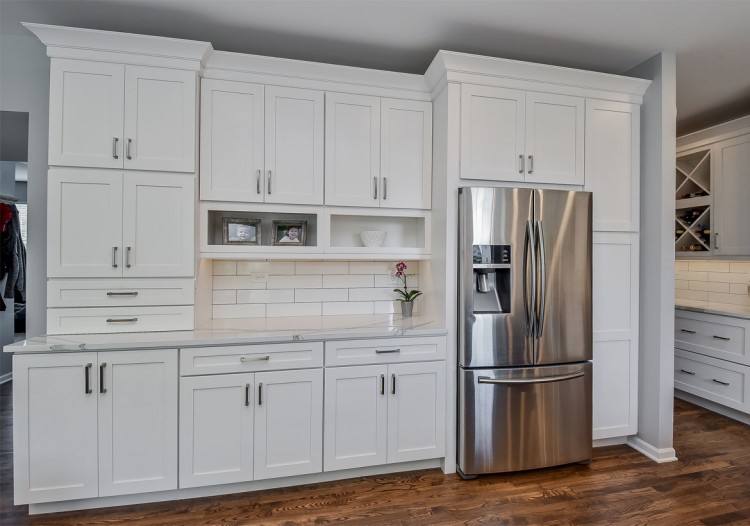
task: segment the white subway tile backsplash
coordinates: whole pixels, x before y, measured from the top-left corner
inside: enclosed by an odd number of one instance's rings
[[[259,274],[289,275],[294,274],[294,262],[284,261],[275,261],[271,262],[265,261],[262,262],[248,261],[237,262],[237,273],[241,275]]]
[[[400,302],[394,301],[374,301],[374,314],[387,314],[400,313]],[[415,311],[417,306],[415,304]]]
[[[676,261],[675,264],[675,271],[688,271],[689,269],[689,262],[687,261]]]
[[[708,298],[709,302],[724,303],[728,304],[745,306],[750,307],[750,296],[746,295],[736,294],[708,293],[709,297]]]
[[[750,274],[734,273],[728,272],[730,273],[708,273],[708,280],[712,281],[730,283],[750,283]]]
[[[270,304],[266,305],[266,313],[267,317],[305,316],[317,316],[321,315],[321,303],[290,303],[284,304],[280,303],[278,304]]]
[[[213,305],[230,304],[235,304],[237,297],[237,290],[213,290],[212,301]]]
[[[266,316],[266,305],[262,304],[237,304],[233,305],[213,305],[213,318],[241,318],[264,317]]]
[[[750,274],[750,262],[730,262],[730,272],[735,273]]]
[[[349,271],[350,274],[389,274],[393,271],[394,263],[386,262],[350,262],[349,265],[350,266]],[[412,263],[407,263],[410,268]]]
[[[375,283],[374,284],[375,287],[389,287],[394,288],[399,287],[403,287],[403,282],[401,278],[397,278],[391,275],[375,275],[374,278]],[[417,288],[419,283],[418,276],[407,274],[407,287],[412,288]]]
[[[228,289],[262,289],[266,288],[266,280],[255,276],[214,276],[213,281],[213,290]]]
[[[682,289],[686,290],[690,288],[689,285],[690,282],[687,280],[681,280],[677,279],[679,280],[675,280],[675,289]]]
[[[729,292],[729,284],[721,282],[689,281],[689,289],[692,290],[706,291],[721,292]]]
[[[730,266],[729,262],[721,261],[700,261],[689,261],[689,270],[692,272],[708,271],[709,272],[730,272]]]
[[[296,274],[306,275],[339,274],[347,274],[349,271],[349,263],[345,261],[324,262],[311,261],[307,262],[295,262],[295,270]]]
[[[279,276],[275,275],[269,275],[267,281],[267,288],[271,289],[288,288],[322,288],[322,276],[318,275],[283,275]]]
[[[343,288],[366,287],[374,287],[374,279],[373,275],[324,275],[322,278],[322,284],[323,288]]]
[[[750,306],[750,261],[729,261],[700,260],[696,261],[675,261],[675,296],[678,300],[683,299],[710,304],[720,304]]]
[[[374,306],[372,302],[362,301],[364,302],[327,302],[322,304],[323,308],[322,315],[346,315],[369,314],[374,314]]]
[[[679,271],[675,273],[675,279],[683,280],[696,281],[706,281],[707,279],[708,273],[706,272]]]
[[[750,294],[750,285],[743,283],[733,283],[728,286],[730,287],[729,292],[732,294],[744,295],[746,296]]]
[[[248,303],[262,303],[266,304],[277,303],[294,303],[294,289],[265,289],[261,290],[237,290],[237,303],[241,304]]]
[[[397,294],[393,290],[392,288],[351,288],[349,291],[349,301],[386,301],[390,300],[392,301],[398,298]]]
[[[681,299],[707,301],[709,294],[707,291],[683,290],[677,290],[675,296],[676,298]]]
[[[349,289],[326,289],[321,288],[317,289],[295,289],[294,301],[298,303],[317,302],[334,302],[347,301],[349,298]]]
[[[237,272],[237,262],[232,261],[215,260],[213,263],[212,272],[214,276],[225,275],[235,275]]]

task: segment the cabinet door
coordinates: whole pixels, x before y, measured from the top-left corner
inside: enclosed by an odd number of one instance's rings
[[[320,91],[285,87],[267,86],[265,90],[266,98],[265,110],[266,154],[265,201],[272,203],[303,204],[323,204],[324,168],[324,94]]]
[[[715,232],[715,254],[722,255],[750,255],[750,231],[748,227],[750,223],[750,183],[750,135],[746,135],[720,143],[715,146],[712,155],[716,160],[716,174],[713,178],[715,190],[714,197],[714,211],[717,221]]]
[[[432,147],[432,106],[430,102],[389,99],[382,99],[381,104],[381,206],[392,208],[418,208],[429,209],[431,205]]]
[[[215,200],[247,202],[263,202],[264,136],[264,89],[263,85],[203,78],[201,94],[200,192],[202,200]]]
[[[325,416],[324,445],[325,471],[330,471],[385,464],[387,460],[387,402],[386,387],[387,366],[382,365],[329,368],[325,369]]]
[[[255,408],[255,418],[254,476],[256,480],[321,472],[323,451],[322,447],[323,369],[309,369],[304,370],[255,373],[257,389],[257,404]]]
[[[66,353],[54,355],[14,355],[13,360],[13,424],[15,505],[97,497],[97,434],[96,353]]]
[[[123,142],[124,65],[63,59],[52,59],[50,69],[50,107],[49,165],[113,168],[121,168],[123,164]]]
[[[640,106],[633,104],[588,99],[586,103],[586,152],[585,156],[586,190],[593,192],[593,231],[638,231],[639,226],[640,134]]]
[[[388,463],[401,462],[442,457],[445,449],[445,362],[435,362],[395,364],[389,366],[388,439]]]
[[[528,92],[526,98],[526,182],[579,185],[584,185],[584,99],[576,97],[551,94]]]
[[[122,273],[121,263],[122,229],[122,172],[57,168],[48,171],[47,263],[47,277],[120,277]]]
[[[628,436],[637,433],[638,391],[638,240],[637,234],[613,233],[594,233],[592,263],[593,329],[593,439]]]
[[[326,128],[325,157],[326,205],[357,206],[379,206],[381,121],[380,98],[371,96],[334,93],[326,93]]]
[[[191,277],[194,272],[194,232],[195,214],[194,191],[194,176],[127,172],[124,179],[123,204],[123,275],[127,277]]]
[[[504,181],[524,181],[525,97],[523,92],[501,88],[463,84],[461,90],[461,148],[460,177],[464,179],[474,179]]]
[[[187,377],[180,378],[180,423],[179,442],[180,488],[195,487],[249,481],[253,479],[253,435],[254,377],[252,373]]]
[[[126,66],[125,73],[124,166],[129,169],[186,172],[195,172],[197,85],[197,77],[194,71],[138,66]]]
[[[177,350],[149,350],[140,351],[100,352],[98,371],[99,380],[99,496],[111,496],[177,489],[177,406],[178,387]]]

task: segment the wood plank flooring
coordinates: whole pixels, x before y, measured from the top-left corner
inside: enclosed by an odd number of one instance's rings
[[[624,445],[598,449],[590,466],[578,465],[510,475],[490,476],[467,482],[434,470],[366,478],[219,497],[29,517],[25,506],[12,506],[11,412],[10,383],[0,386],[0,525],[69,526],[75,525],[222,526],[317,524],[339,523],[374,526],[423,524],[427,525],[482,524],[521,525],[701,525],[750,524],[750,427],[676,400],[676,447],[680,462],[657,465]]]

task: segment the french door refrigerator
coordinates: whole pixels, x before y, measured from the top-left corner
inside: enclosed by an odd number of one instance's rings
[[[459,189],[459,237],[458,462],[459,474],[467,478],[480,474],[522,470],[590,460],[592,452],[592,254],[591,193],[583,192],[513,188],[473,188]]]

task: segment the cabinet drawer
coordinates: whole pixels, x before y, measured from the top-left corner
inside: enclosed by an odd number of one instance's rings
[[[441,360],[445,358],[445,339],[441,337],[428,337],[424,338],[398,338],[367,340],[337,341],[326,342],[326,366],[356,365],[390,363]]]
[[[309,343],[273,344],[245,345],[193,348],[181,350],[180,371],[181,376],[227,373],[277,370],[323,367],[323,342],[311,342]]]
[[[679,389],[737,410],[750,412],[750,398],[747,393],[750,389],[750,367],[716,359],[687,351],[675,350],[675,388]]]
[[[675,321],[675,347],[686,350],[703,354],[720,359],[750,365],[750,356],[747,351],[746,338],[746,330],[741,321],[726,317],[701,315],[697,316],[691,315],[687,316],[677,315]]]
[[[52,279],[47,282],[47,301],[48,307],[100,307],[123,306],[173,305],[192,305],[194,301],[194,284],[192,279]]]
[[[166,331],[192,330],[194,325],[194,311],[192,306],[156,306],[152,307],[105,307],[83,308],[55,308],[47,309],[47,333],[53,335],[65,334],[114,333]]]

